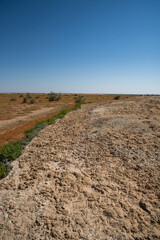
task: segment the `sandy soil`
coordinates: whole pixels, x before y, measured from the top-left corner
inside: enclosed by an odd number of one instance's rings
[[[74,104],[68,104],[68,106],[66,105],[57,106],[48,108],[44,108],[37,110],[34,111],[26,115],[27,116],[19,117],[17,116],[16,118],[5,120],[0,120],[0,146],[2,146],[7,143],[13,141],[21,141],[25,136],[25,130],[27,130],[32,127],[34,127],[37,125],[37,121],[39,121],[47,119],[57,114],[65,108],[65,109],[69,109],[73,108]]]
[[[33,239],[69,239],[98,240],[122,239],[127,240],[160,239],[160,160],[160,97],[138,97],[131,101],[126,100],[109,103],[102,103],[85,105],[79,110],[70,113],[63,119],[58,120],[55,125],[50,125],[39,134],[26,148],[22,156],[13,163],[13,169],[8,177],[0,181],[0,238],[4,240]]]
[[[19,123],[19,122],[26,121],[24,122],[28,121],[32,121],[31,120],[39,118],[39,117],[44,115],[51,114],[59,110],[59,111],[65,106],[58,106],[54,107],[44,108],[37,110],[36,110],[24,116],[19,116],[12,119],[5,120],[1,120],[0,123],[0,130],[2,129],[4,130],[5,128],[9,128],[9,127]]]

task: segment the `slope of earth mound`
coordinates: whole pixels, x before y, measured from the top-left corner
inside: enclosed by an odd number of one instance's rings
[[[125,240],[160,239],[160,177],[159,173],[160,167],[160,97],[138,97],[132,100],[127,100],[104,103],[84,105],[81,109],[70,113],[63,119],[58,120],[55,124],[47,127],[27,146],[22,156],[13,163],[13,169],[8,177],[0,181],[0,239],[6,240],[31,239],[54,239],[58,240],[65,239],[100,240],[121,239]]]

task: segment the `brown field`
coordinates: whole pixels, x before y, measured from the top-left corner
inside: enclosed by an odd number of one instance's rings
[[[62,97],[60,101],[49,102],[47,94],[30,94],[33,99],[36,100],[34,104],[23,103],[23,98],[27,95],[22,93],[23,97],[20,97],[20,93],[15,94],[0,94],[0,146],[9,142],[10,141],[21,140],[25,135],[24,131],[36,125],[37,120],[47,119],[47,118],[52,116],[56,114],[61,111],[65,106],[67,109],[72,108],[75,102],[75,98],[79,95],[83,95],[86,102],[104,102],[113,101],[116,95],[94,94],[62,94]],[[121,99],[133,97],[133,95],[121,95]],[[13,102],[12,99],[16,99]],[[29,98],[28,102],[31,100]]]

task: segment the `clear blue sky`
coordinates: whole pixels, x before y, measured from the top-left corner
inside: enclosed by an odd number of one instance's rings
[[[156,93],[160,94],[160,0],[0,0],[0,92],[48,92],[52,91],[59,92],[107,93]]]

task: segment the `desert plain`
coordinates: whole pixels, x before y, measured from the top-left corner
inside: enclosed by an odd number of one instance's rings
[[[69,113],[62,119],[58,119],[55,124],[45,127],[26,147],[22,155],[16,160],[12,162],[13,168],[7,177],[0,181],[0,239],[6,240],[35,239],[53,239],[60,240],[64,239],[103,240],[144,240],[160,239],[160,117],[160,96],[133,96],[129,97],[123,96],[118,101],[103,95],[97,95],[95,101],[86,98],[86,102],[94,103],[82,105],[81,109]],[[23,107],[18,98],[19,103],[12,103],[21,105],[22,109],[18,108],[17,112],[11,110],[13,117],[1,113],[1,140],[13,129],[14,133],[23,124],[22,130],[38,119],[46,117],[59,111],[59,105],[69,107],[74,104],[74,96],[69,95],[62,97],[60,102],[33,105],[29,105],[28,109]],[[52,112],[42,112],[48,108],[54,108]],[[66,103],[66,98],[71,99]],[[14,108],[10,102],[10,108]],[[13,135],[9,140],[14,139]],[[3,122],[6,121],[8,125]]]
[[[58,101],[49,101],[49,94],[51,93],[46,94],[40,93],[39,94],[35,93],[10,93],[6,94],[0,94],[0,146],[12,141],[22,140],[25,135],[25,130],[35,126],[38,121],[44,120],[55,115],[64,109],[71,109],[75,105],[75,101],[78,96],[83,96],[86,102],[102,102],[111,101],[118,95],[110,94],[61,94],[61,99]],[[122,99],[133,97],[132,95],[119,95],[121,100]],[[34,104],[30,104],[30,99],[34,99]],[[25,97],[28,101],[25,103],[23,103]],[[27,95],[29,96],[28,99]]]

